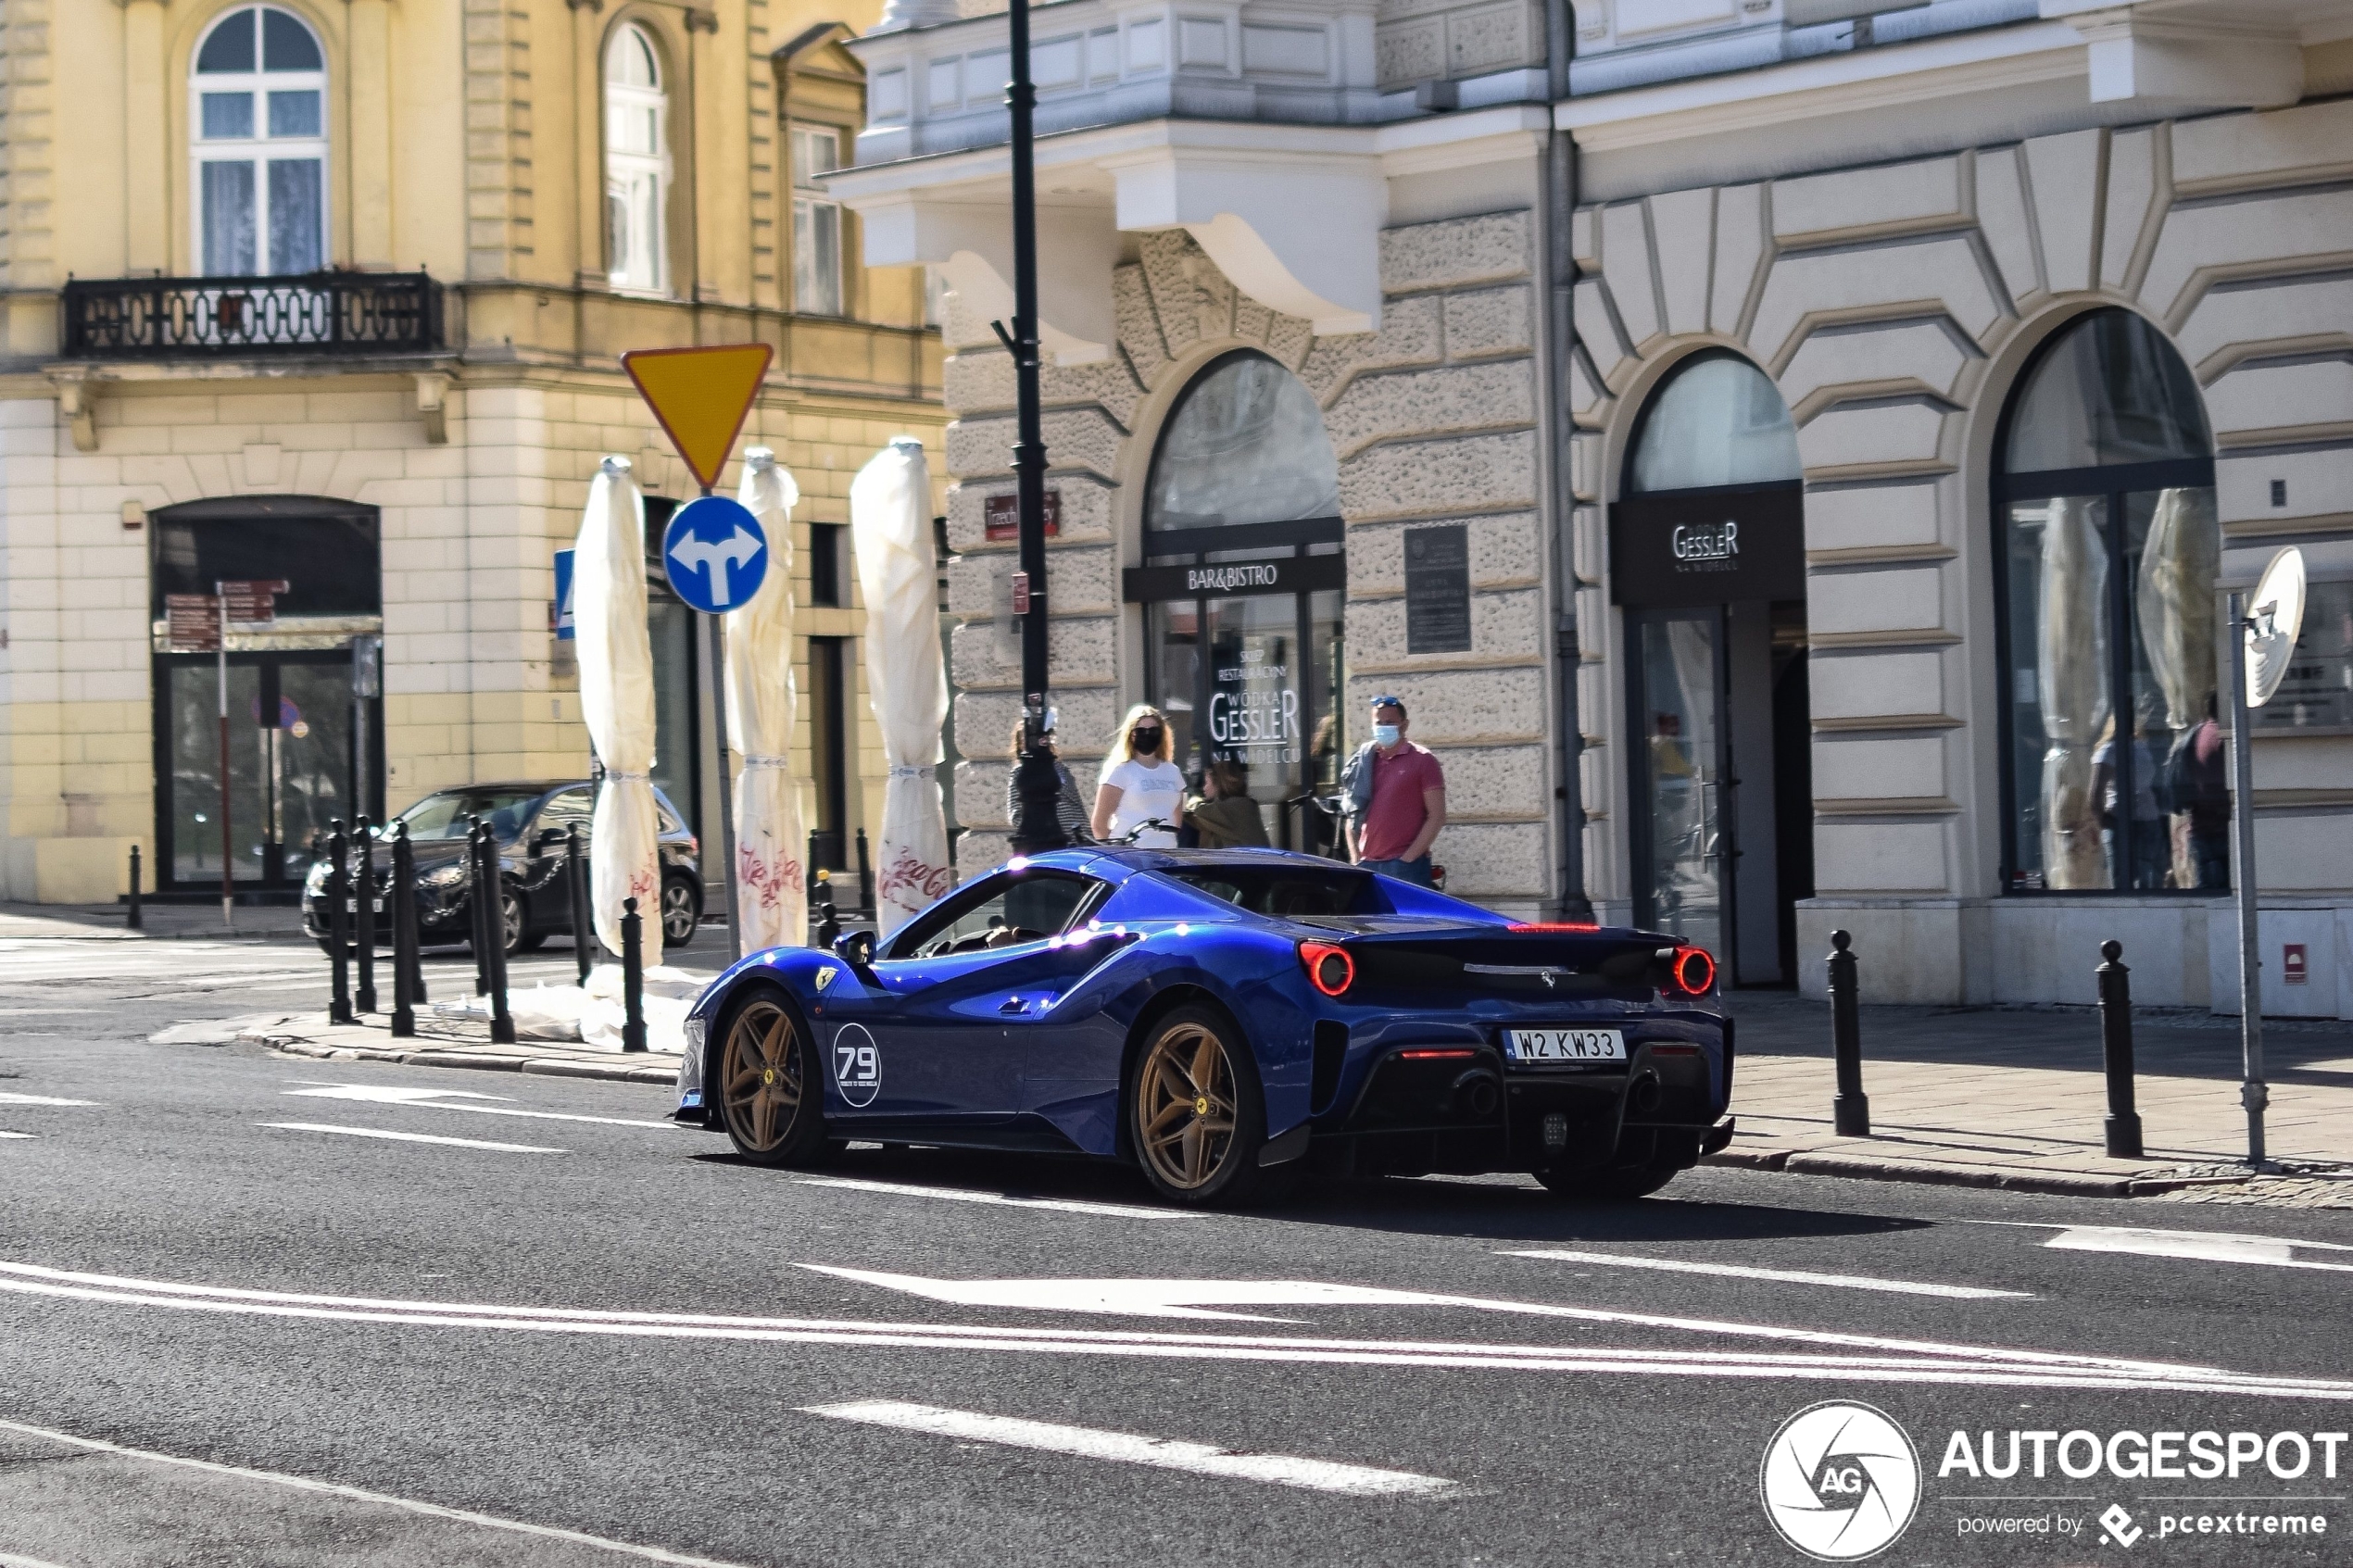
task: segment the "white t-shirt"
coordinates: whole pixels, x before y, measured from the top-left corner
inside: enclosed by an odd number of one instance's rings
[[[1111,836],[1117,840],[1141,823],[1155,818],[1173,823],[1177,821],[1184,796],[1185,776],[1173,763],[1130,758],[1117,764],[1102,776],[1101,783],[1123,791],[1110,820]],[[1178,842],[1175,834],[1165,830],[1151,830],[1136,840],[1139,847],[1175,847]]]

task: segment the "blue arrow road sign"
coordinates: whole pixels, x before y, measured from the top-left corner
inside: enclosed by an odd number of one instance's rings
[[[751,601],[764,581],[769,557],[763,530],[754,514],[733,499],[703,495],[674,512],[663,534],[663,558],[671,587],[690,608],[707,613],[724,613]]]
[[[575,552],[570,548],[554,552],[556,600],[555,607],[555,634],[558,640],[574,640],[576,633],[573,597],[573,570]]]

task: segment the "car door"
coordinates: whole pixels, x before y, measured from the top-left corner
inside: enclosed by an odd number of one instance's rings
[[[1101,895],[1102,883],[1051,868],[1030,867],[985,878],[905,927],[874,964],[869,1005],[857,1010],[875,1047],[873,1098],[862,1119],[973,1126],[1008,1121],[1021,1105],[1021,1053],[1007,1028],[1010,1020],[1038,1003],[1042,981],[1065,960],[1060,937]],[[846,1070],[837,1060],[837,1083],[849,1086],[841,1073],[862,1073],[862,1065],[853,1053]],[[832,1055],[843,1058],[838,1037]]]

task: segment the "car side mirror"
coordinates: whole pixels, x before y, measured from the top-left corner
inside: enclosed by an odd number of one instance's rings
[[[854,969],[862,971],[870,968],[874,959],[875,934],[869,930],[856,930],[840,935],[832,946],[835,953]]]

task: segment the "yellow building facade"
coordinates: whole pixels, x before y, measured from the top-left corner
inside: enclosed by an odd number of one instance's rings
[[[332,818],[399,809],[426,790],[469,782],[585,776],[590,762],[569,645],[555,636],[555,552],[569,546],[600,457],[628,456],[648,499],[648,531],[695,487],[618,365],[628,349],[764,341],[775,358],[738,446],[769,445],[795,475],[804,814],[835,864],[880,805],[883,765],[862,685],[846,496],[856,469],[895,434],[938,448],[940,352],[921,269],[861,269],[854,219],[827,199],[815,177],[844,162],[863,107],[862,68],[840,45],[879,8],[751,0],[6,0],[0,6],[0,898],[86,903],[123,892],[132,846],[144,849],[149,891],[217,891],[222,871],[220,661],[170,642],[167,602],[226,580],[283,582],[274,622],[228,638],[229,869],[239,889],[266,897],[299,884],[311,833]],[[662,739],[657,778],[693,826],[715,838],[717,788],[703,642],[650,563]],[[382,637],[381,700],[353,667],[353,641]]]

